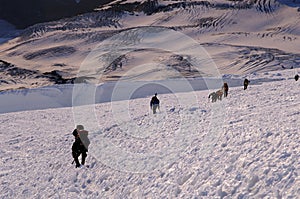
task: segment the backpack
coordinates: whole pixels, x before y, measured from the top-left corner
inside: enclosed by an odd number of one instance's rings
[[[150,103],[150,107],[151,106],[155,104],[159,104],[159,101],[157,97],[155,96],[153,97],[152,98]]]
[[[83,130],[79,130],[81,131],[78,131],[79,137],[81,141],[85,147],[87,150],[89,145],[90,145],[90,141],[88,137],[88,131]]]
[[[75,138],[75,142],[74,142],[72,147],[72,151],[79,151],[79,152],[85,149],[86,149],[87,152],[88,150],[88,146],[90,145],[90,141],[88,137],[88,131],[83,130],[79,130],[75,129],[73,132],[73,134]]]

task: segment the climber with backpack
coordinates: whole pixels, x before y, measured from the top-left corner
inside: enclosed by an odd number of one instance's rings
[[[154,115],[155,113],[156,115],[156,110],[160,108],[159,107],[160,102],[158,98],[157,97],[157,93],[155,93],[155,94],[152,98],[150,102],[150,107],[152,110]]]
[[[73,164],[75,161],[76,165],[75,166],[76,168],[81,167],[85,164],[85,160],[87,156],[88,148],[88,147],[90,144],[90,142],[88,136],[88,131],[84,130],[84,129],[83,125],[77,125],[76,129],[73,131],[73,135],[75,138],[75,140],[72,146],[72,155],[74,159],[75,160],[71,163]],[[81,154],[81,164],[80,164],[78,159]]]
[[[246,90],[250,82],[247,78],[244,80],[244,90]]]

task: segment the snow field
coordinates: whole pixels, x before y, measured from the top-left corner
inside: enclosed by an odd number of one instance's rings
[[[1,198],[168,198],[299,198],[299,129],[297,125],[300,115],[299,84],[292,79],[283,79],[279,81],[264,82],[260,85],[251,85],[245,91],[240,87],[230,88],[228,98],[214,103],[208,102],[208,91],[199,91],[191,93],[157,95],[162,102],[159,114],[153,115],[149,109],[149,99],[145,98],[109,103],[96,104],[95,110],[98,120],[99,130],[90,134],[91,144],[87,160],[89,168],[77,169],[72,164],[71,147],[73,140],[72,131],[75,126],[71,108],[63,108],[29,111],[1,114],[1,148],[0,152],[1,162]],[[183,97],[196,96],[197,101],[193,101],[189,104],[180,104],[178,96]],[[118,102],[126,107],[123,112],[114,112]],[[128,117],[121,118],[117,116],[125,112]]]

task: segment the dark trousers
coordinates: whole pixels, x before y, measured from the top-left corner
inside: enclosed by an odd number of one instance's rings
[[[159,108],[159,104],[153,104],[152,106],[153,114],[156,114],[156,110]]]
[[[82,156],[81,165],[84,165],[85,164],[85,160],[87,156],[87,155],[86,151],[79,151],[75,152],[77,151],[72,151],[72,155],[76,164],[76,167],[79,167],[80,166],[79,159],[78,159],[80,155]]]
[[[228,95],[228,91],[224,91],[224,97],[227,97]]]

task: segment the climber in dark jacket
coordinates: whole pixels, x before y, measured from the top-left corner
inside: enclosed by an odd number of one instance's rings
[[[153,111],[153,114],[156,114],[157,107],[159,110],[159,104],[160,102],[158,98],[157,97],[157,93],[155,93],[155,94],[152,98],[150,102],[150,106]]]
[[[72,155],[76,164],[76,168],[80,167],[85,164],[85,160],[87,156],[88,148],[90,142],[87,136],[88,136],[88,131],[84,130],[84,127],[81,125],[77,125],[76,129],[73,132],[73,134],[75,138],[75,140],[72,146]],[[81,163],[80,165],[78,158],[81,154],[82,158]]]
[[[222,85],[222,90],[225,98],[226,97],[228,96],[228,92],[229,88],[227,83],[225,82],[223,86]]]
[[[246,90],[250,82],[247,78],[244,80],[244,90]]]

